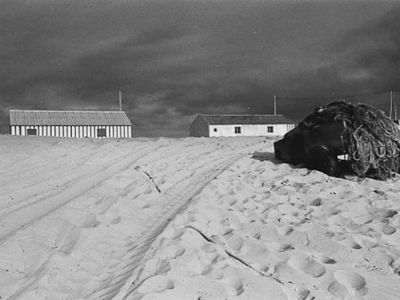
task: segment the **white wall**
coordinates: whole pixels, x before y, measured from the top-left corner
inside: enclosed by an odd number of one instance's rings
[[[273,124],[267,125],[269,124],[253,125],[242,125],[239,124],[235,125],[209,125],[209,137],[232,136],[280,136],[285,134],[289,131],[294,128],[294,124]],[[235,131],[235,127],[241,127],[241,133],[236,135]],[[271,133],[268,132],[268,126],[273,126],[273,132]],[[213,130],[216,128],[216,132]]]

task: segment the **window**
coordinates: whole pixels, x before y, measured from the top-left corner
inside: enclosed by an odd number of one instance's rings
[[[217,132],[217,128],[214,128],[213,131],[216,132]]]
[[[267,132],[269,133],[273,133],[274,132],[273,129],[274,129],[273,126],[267,126]]]
[[[97,130],[97,136],[100,137],[106,137],[106,129],[104,128],[100,128],[98,129]]]
[[[241,132],[241,127],[239,126],[235,126],[234,131],[235,129],[235,134],[240,134]]]
[[[35,129],[27,129],[27,135],[37,135],[37,130]]]

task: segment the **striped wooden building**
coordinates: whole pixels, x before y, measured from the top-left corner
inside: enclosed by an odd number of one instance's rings
[[[132,123],[127,116],[125,112],[121,111],[60,111],[38,110],[10,110],[10,131],[11,135],[31,135],[76,138],[128,138],[132,137]]]

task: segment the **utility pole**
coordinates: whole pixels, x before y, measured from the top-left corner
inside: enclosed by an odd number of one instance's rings
[[[274,95],[273,98],[274,112],[275,117],[277,113],[276,100],[276,95]]]
[[[119,92],[119,111],[122,111],[122,93],[120,89]]]
[[[392,118],[392,113],[393,99],[393,93],[391,89],[390,94],[390,112],[389,114],[391,120]]]
[[[392,94],[392,102],[394,99],[394,119],[397,123],[398,118],[397,120],[397,102],[394,98],[393,100],[393,91]]]

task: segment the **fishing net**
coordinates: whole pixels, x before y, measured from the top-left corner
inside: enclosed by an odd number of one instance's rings
[[[306,118],[299,124],[299,128],[308,129],[325,123],[339,121],[343,122],[344,131],[339,134],[342,138],[343,146],[349,156],[351,167],[355,174],[359,177],[371,177],[383,180],[391,177],[399,171],[400,139],[400,131],[398,125],[381,111],[372,106],[364,104],[354,104],[344,101],[337,101],[329,104],[324,107],[317,108],[313,113]]]

